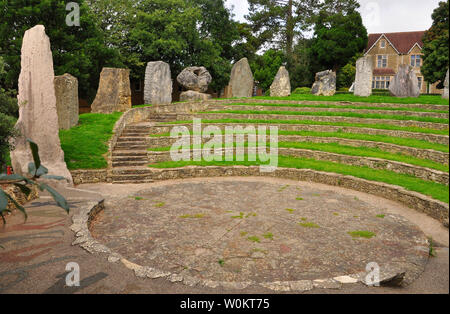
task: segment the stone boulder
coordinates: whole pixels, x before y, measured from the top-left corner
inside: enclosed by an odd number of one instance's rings
[[[289,73],[285,67],[281,66],[270,88],[270,96],[273,97],[285,97],[290,96],[291,92],[291,87]]]
[[[354,95],[356,96],[369,97],[372,93],[373,70],[373,66],[372,57],[368,56],[359,58],[356,62],[356,73],[354,87]]]
[[[392,80],[390,84],[389,91],[392,96],[401,97],[419,97],[420,93],[418,80],[413,68],[409,65],[404,64],[399,66],[398,71],[394,78]]]
[[[178,75],[177,80],[179,84],[189,91],[194,91],[204,93],[208,90],[208,87],[212,80],[212,77],[209,72],[205,67],[189,67],[185,69]]]
[[[91,106],[91,113],[105,113],[109,114],[115,112],[124,112],[132,108],[131,97],[130,79],[129,78],[130,70],[126,69],[112,68],[103,68],[100,77],[99,86],[96,97]]]
[[[145,76],[144,98],[144,102],[147,104],[159,105],[170,104],[172,101],[172,83],[170,67],[168,64],[161,61],[155,62],[149,62],[146,69]]]
[[[320,72],[316,73],[315,79],[315,83],[313,85],[311,90],[311,94],[315,95],[332,96],[335,94],[336,90],[336,73],[331,70],[327,70]]]
[[[212,98],[212,96],[210,94],[202,93],[195,91],[185,91],[180,94],[180,101],[204,101]]]
[[[70,129],[78,124],[79,116],[78,82],[78,79],[67,73],[61,76],[56,76],[54,80],[56,103],[59,125],[59,129]]]
[[[444,83],[444,91],[442,97],[445,99],[449,99],[449,70],[447,70],[446,77]]]
[[[252,97],[253,95],[254,82],[254,78],[249,64],[247,58],[243,58],[236,63],[232,68],[230,80],[229,85],[230,92],[232,97]]]
[[[25,32],[21,50],[21,70],[18,85],[18,91],[19,117],[16,127],[20,132],[20,136],[14,139],[15,148],[11,153],[11,159],[13,168],[16,174],[28,175],[28,166],[33,160],[29,144],[26,139],[31,139],[38,145],[41,162],[49,171],[49,175],[53,175],[65,177],[67,183],[72,184],[72,177],[64,160],[64,153],[61,148],[59,136],[59,130],[54,81],[54,72],[52,54],[50,47],[50,42],[43,25],[38,25]]]

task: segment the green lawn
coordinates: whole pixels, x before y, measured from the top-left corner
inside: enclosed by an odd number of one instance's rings
[[[108,152],[108,142],[112,135],[113,128],[118,119],[121,117],[122,113],[104,114],[91,113],[79,115],[79,125],[68,130],[60,130],[61,145],[65,155],[65,160],[70,170],[79,169],[102,169],[107,167],[107,162],[104,155]]]
[[[418,139],[398,137],[383,135],[375,135],[355,133],[345,133],[341,131],[335,132],[327,132],[305,131],[284,131],[282,130],[277,133],[281,136],[294,136],[317,137],[337,138],[368,141],[387,143],[401,146],[412,147],[420,149],[429,149],[449,153],[449,146]],[[152,134],[148,136],[155,138],[169,137],[171,133],[166,133]],[[221,134],[227,133],[222,131]],[[270,134],[269,130],[266,134]]]
[[[444,135],[449,135],[449,130],[443,130],[415,127],[404,127],[393,125],[379,123],[375,124],[340,122],[331,122],[308,120],[279,120],[271,119],[267,120],[261,119],[202,119],[202,123],[213,124],[261,124],[270,124],[275,125],[279,124],[300,125],[323,125],[336,126],[351,127],[368,128],[377,129],[394,130],[410,132]],[[192,120],[183,121],[161,122],[160,125],[181,124],[193,124]]]
[[[368,106],[354,105],[344,105],[322,104],[315,105],[303,104],[294,104],[286,103],[288,104],[270,103],[230,103],[225,106],[255,106],[278,107],[306,108],[320,108],[327,109],[325,108],[336,109],[354,109],[369,110],[392,111],[422,112],[443,113],[449,113],[449,110],[443,110],[429,109],[418,107],[379,107],[367,105]],[[446,109],[445,107],[441,109]]]
[[[378,158],[383,159],[405,163],[418,166],[437,170],[445,172],[449,172],[449,166],[435,162],[427,159],[423,159],[408,155],[399,153],[393,153],[377,148],[362,146],[358,147],[343,145],[334,142],[328,143],[300,142],[279,142],[278,145],[281,148],[286,148],[303,149],[326,152],[344,155],[353,156]],[[171,146],[166,147],[150,148],[147,151],[171,151]],[[237,143],[233,143],[233,146],[248,147],[248,141],[243,145],[237,145]],[[195,148],[203,148],[203,145]],[[191,149],[195,146],[191,145]],[[268,148],[270,144],[268,141]]]
[[[396,115],[384,114],[366,113],[348,112],[329,112],[325,111],[319,112],[285,111],[269,111],[247,110],[222,110],[218,111],[212,111],[198,112],[201,114],[215,114],[219,113],[228,114],[242,114],[265,115],[282,115],[293,116],[297,115],[306,116],[319,116],[342,117],[346,117],[366,119],[378,119],[401,120],[427,122],[447,124],[449,123],[449,119],[441,118],[426,117],[410,116]]]
[[[382,182],[403,187],[408,190],[418,192],[444,202],[449,203],[449,191],[448,186],[420,179],[415,177],[386,170],[378,170],[367,167],[354,166],[325,161],[319,161],[311,159],[279,156],[279,167],[287,168],[308,169],[354,176],[360,178],[372,181]],[[202,166],[220,166],[241,165],[245,166],[260,165],[260,162],[245,161],[241,162],[237,161],[229,162],[223,161],[219,162],[215,161],[211,162],[199,161],[201,162],[187,161],[176,162],[170,161],[149,165],[149,167],[164,169],[165,168],[175,168],[193,165]]]
[[[372,103],[384,103],[407,104],[434,104],[446,106],[449,106],[449,100],[444,99],[440,96],[434,95],[422,95],[417,98],[401,98],[389,96],[377,96],[373,95],[369,97],[362,97],[351,95],[346,94],[342,95],[326,96],[317,96],[309,94],[297,94],[287,97],[269,97],[263,96],[254,98],[258,99],[279,100],[287,100],[310,101],[340,101]]]

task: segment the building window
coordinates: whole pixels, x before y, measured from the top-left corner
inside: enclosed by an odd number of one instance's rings
[[[377,58],[377,67],[380,68],[386,68],[387,66],[387,55],[378,55]]]
[[[422,88],[423,82],[423,78],[422,77],[418,77],[418,86],[420,91]]]
[[[375,89],[389,89],[391,77],[389,76],[375,76],[373,77],[372,88]]]
[[[420,67],[421,65],[421,55],[411,55],[411,66],[416,67]]]
[[[386,41],[385,40],[381,40],[380,45],[381,48],[386,48]]]

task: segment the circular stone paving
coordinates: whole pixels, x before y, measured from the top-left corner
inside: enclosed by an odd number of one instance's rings
[[[388,213],[380,198],[372,197],[374,201],[361,200],[356,192],[343,193],[340,189],[303,182],[249,179],[219,179],[211,180],[180,182],[152,186],[120,199],[108,201],[104,211],[97,216],[91,226],[92,235],[101,243],[133,263],[173,274],[207,281],[236,283],[241,282],[263,283],[326,279],[365,272],[368,263],[377,263],[381,268],[389,266],[406,272],[406,280],[411,282],[422,272],[428,257],[426,238],[420,230],[402,217]]]

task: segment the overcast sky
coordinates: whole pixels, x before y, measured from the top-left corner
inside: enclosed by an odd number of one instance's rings
[[[370,33],[413,31],[427,30],[432,24],[431,14],[441,0],[358,0],[361,5],[360,10],[364,24]],[[226,0],[227,6],[230,7],[234,5],[235,20],[245,21],[244,17],[248,12],[248,4],[246,0]]]

